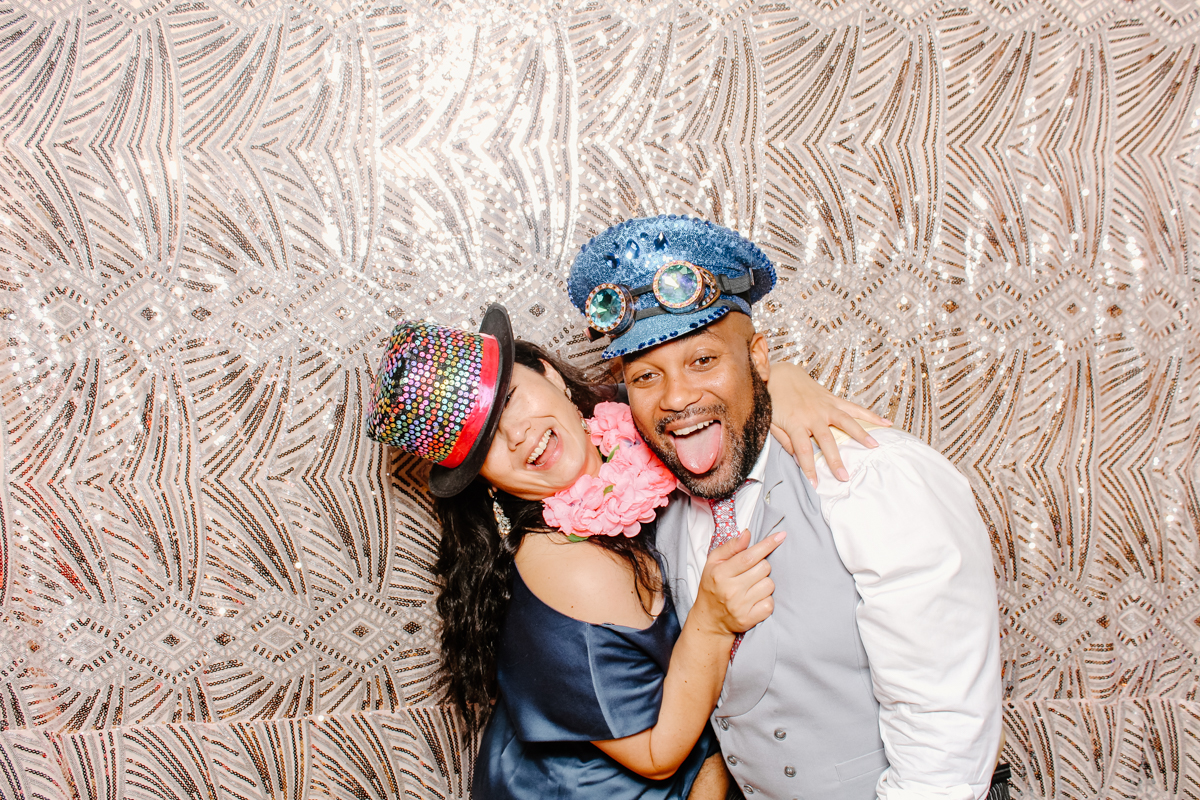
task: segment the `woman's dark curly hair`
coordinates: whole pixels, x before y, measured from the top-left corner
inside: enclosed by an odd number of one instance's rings
[[[525,534],[551,531],[542,518],[542,502],[524,500],[491,487],[483,478],[478,478],[461,493],[451,498],[435,499],[435,509],[443,527],[435,571],[443,587],[435,605],[441,618],[441,675],[446,685],[446,697],[463,713],[470,737],[486,722],[497,695],[497,659],[499,642],[509,601],[515,554]],[[585,416],[591,416],[595,405],[607,398],[612,388],[593,384],[576,368],[562,363],[536,345],[517,339],[515,362],[544,375],[547,363],[563,377],[572,399]],[[644,531],[634,538],[601,536],[590,539],[589,544],[606,549],[629,564],[644,604],[663,590],[649,531]],[[501,536],[493,509],[493,498],[512,525],[508,536]]]

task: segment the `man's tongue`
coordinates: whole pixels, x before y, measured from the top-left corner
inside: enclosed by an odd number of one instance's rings
[[[719,455],[722,437],[722,425],[718,422],[714,422],[705,428],[685,436],[675,436],[675,449],[681,463],[691,474],[702,475],[711,470]]]

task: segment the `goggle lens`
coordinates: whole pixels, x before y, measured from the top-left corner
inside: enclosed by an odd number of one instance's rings
[[[658,271],[654,283],[654,294],[659,303],[665,308],[672,311],[689,310],[705,292],[705,283],[702,275],[696,266],[683,262],[677,262],[665,266]]]
[[[685,261],[675,261],[663,265],[656,273],[651,285],[631,289],[621,284],[603,283],[593,288],[584,305],[584,312],[594,339],[605,335],[617,337],[630,328],[636,319],[660,313],[684,314],[710,307],[717,302],[728,285],[725,278],[719,278],[707,269]],[[652,291],[658,307],[635,312],[634,298]],[[730,293],[744,291],[752,285],[752,279],[747,274],[744,287],[730,289]]]
[[[587,300],[585,313],[591,327],[603,334],[615,330],[632,310],[632,303],[627,290],[611,284],[604,284],[594,289]]]

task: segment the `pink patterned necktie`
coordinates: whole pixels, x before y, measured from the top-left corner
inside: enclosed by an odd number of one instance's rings
[[[735,494],[721,500],[709,501],[714,520],[715,526],[714,532],[710,542],[709,553],[718,547],[735,538],[738,534],[735,510]],[[744,633],[737,633],[730,652],[730,660],[732,661],[737,652],[743,638]]]

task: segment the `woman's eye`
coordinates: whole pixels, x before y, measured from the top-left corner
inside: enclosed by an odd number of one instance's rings
[[[506,396],[504,402],[504,407],[508,407],[507,406],[516,392],[516,387],[512,387]]]

